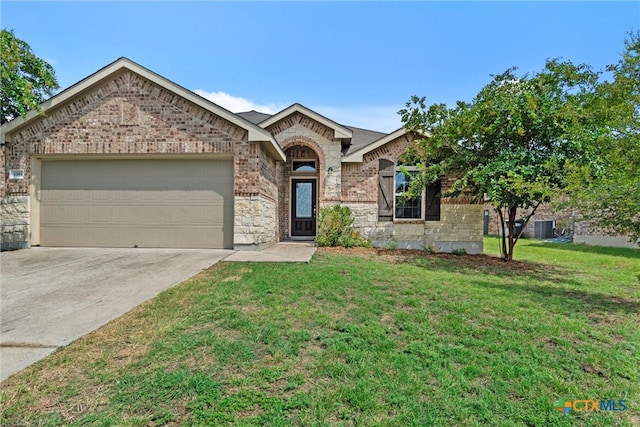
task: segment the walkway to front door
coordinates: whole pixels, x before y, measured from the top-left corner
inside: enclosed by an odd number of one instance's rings
[[[303,179],[291,179],[291,193],[292,197],[291,210],[291,237],[294,239],[307,240],[312,240],[316,234],[317,193],[316,189],[318,181],[314,178],[307,178]]]

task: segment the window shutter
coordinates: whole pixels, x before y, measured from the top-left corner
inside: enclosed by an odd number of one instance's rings
[[[440,204],[441,182],[442,181],[438,180],[426,186],[426,204],[425,221],[440,221]]]
[[[378,192],[378,219],[382,221],[387,220],[393,220],[394,182],[395,166],[393,162],[385,159],[379,159],[379,169]]]

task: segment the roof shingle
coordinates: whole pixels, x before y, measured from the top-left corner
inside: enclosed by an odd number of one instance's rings
[[[351,144],[343,154],[345,155],[358,150],[374,142],[387,135],[387,133],[350,126],[342,125],[353,132],[353,136],[351,140]],[[251,111],[236,113],[239,116],[250,122],[258,125],[273,116],[273,115],[252,110]]]

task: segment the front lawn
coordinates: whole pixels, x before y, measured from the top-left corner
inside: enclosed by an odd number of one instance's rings
[[[524,242],[516,247],[514,264],[506,264],[484,257],[415,255],[394,251],[355,250],[351,252],[320,250],[310,264],[221,264],[172,289],[2,383],[2,426],[17,425],[348,425],[419,426],[508,425],[640,425],[640,251]],[[625,400],[626,411],[570,412],[566,416],[556,409],[559,400]],[[497,253],[497,239],[486,239],[486,252]]]

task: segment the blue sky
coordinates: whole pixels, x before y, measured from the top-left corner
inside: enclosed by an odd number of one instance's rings
[[[30,44],[34,53],[54,65],[61,88],[66,88],[124,55],[153,71],[234,111],[258,110],[273,113],[297,101],[342,124],[389,132],[401,126],[397,112],[413,94],[427,97],[428,103],[443,102],[451,105],[458,99],[470,101],[491,76],[515,65],[522,72],[539,72],[547,58],[561,57],[599,69],[618,60],[627,32],[640,29],[640,1],[612,2],[457,2],[212,2],[208,1],[178,2],[161,1],[43,2],[3,0],[0,5],[0,24]]]

